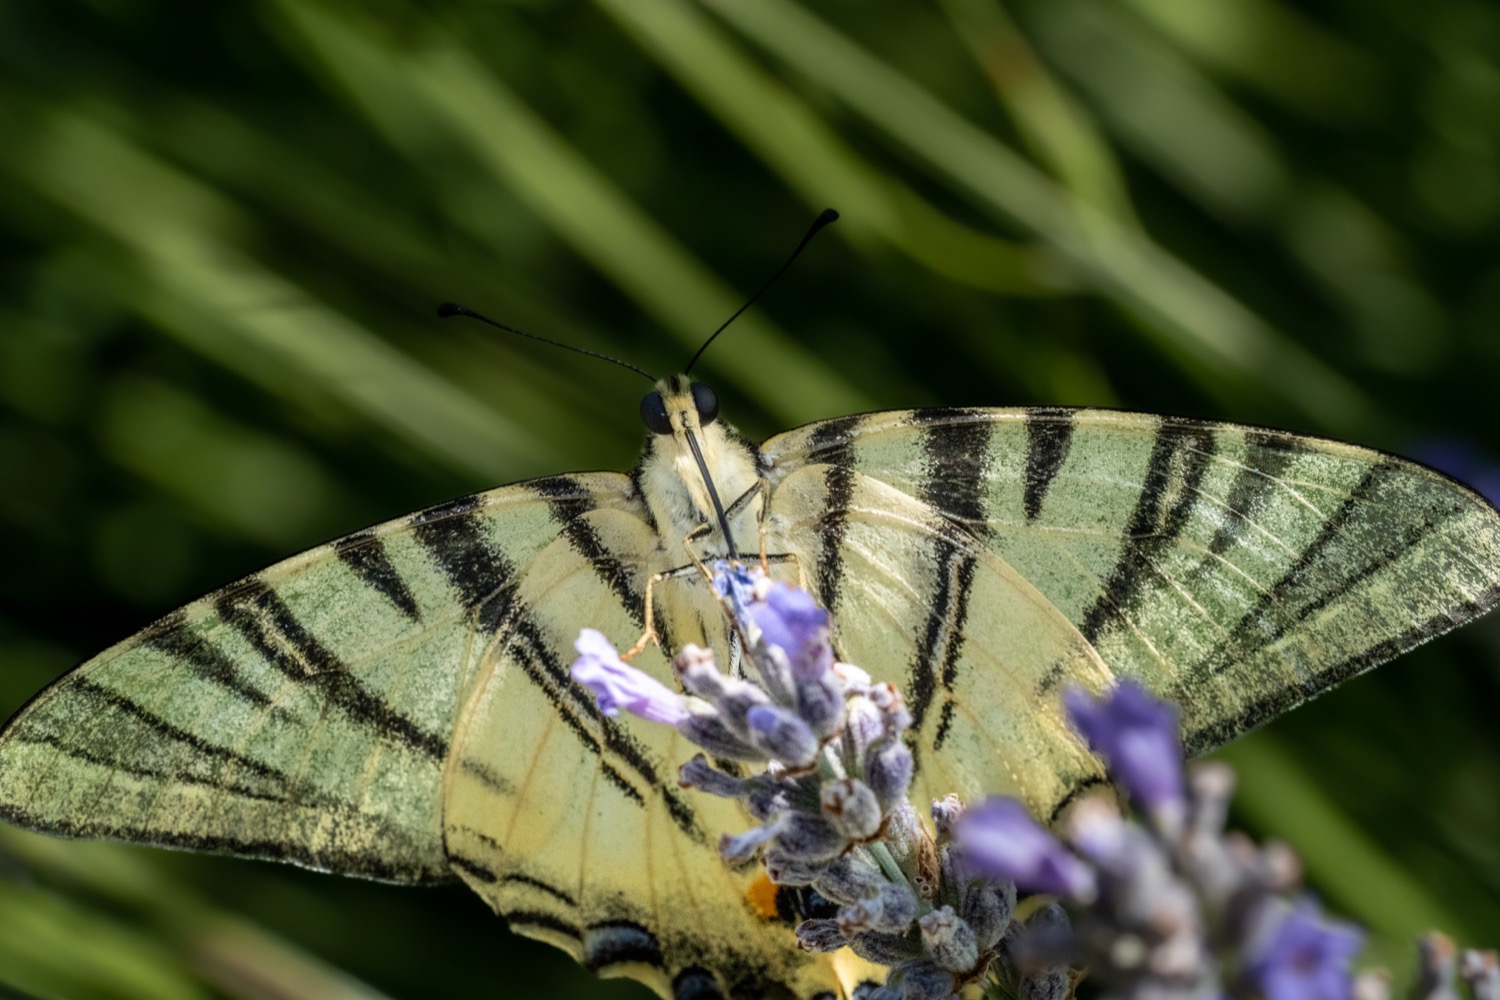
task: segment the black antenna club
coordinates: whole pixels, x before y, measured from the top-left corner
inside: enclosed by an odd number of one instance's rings
[[[752,305],[792,264],[815,235],[824,228],[838,219],[840,215],[834,210],[829,208],[822,211],[806,232],[789,257],[754,294],[717,329],[711,334],[694,355],[684,370],[684,375],[689,372],[710,345],[729,325]]]

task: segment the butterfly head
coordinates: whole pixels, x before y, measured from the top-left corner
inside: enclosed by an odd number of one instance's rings
[[[702,524],[711,523],[719,529],[719,539],[709,544],[708,551],[718,555],[737,551],[734,518],[724,507],[756,485],[758,474],[754,449],[730,427],[718,420],[719,400],[711,388],[684,375],[672,375],[657,382],[655,388],[641,400],[641,419],[650,433],[641,464],[641,481],[645,498],[663,533],[685,535]]]

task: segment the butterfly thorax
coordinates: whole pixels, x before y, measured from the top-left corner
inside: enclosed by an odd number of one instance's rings
[[[642,414],[650,433],[634,478],[659,532],[668,559],[685,559],[684,539],[705,524],[711,528],[694,542],[693,550],[701,557],[730,554],[715,502],[726,512],[727,526],[740,552],[756,550],[761,499],[757,497],[734,511],[735,501],[754,488],[760,476],[754,446],[726,424],[717,420],[717,401],[704,384],[691,382],[684,374],[662,379],[642,403]]]

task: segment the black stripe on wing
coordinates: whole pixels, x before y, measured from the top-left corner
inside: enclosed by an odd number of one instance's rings
[[[1031,523],[1040,517],[1043,503],[1054,479],[1066,459],[1071,444],[1074,427],[1074,411],[1066,408],[1034,407],[1026,411],[1027,452],[1023,486],[1023,509],[1026,520]]]
[[[301,623],[286,602],[266,583],[254,576],[223,592],[213,602],[223,621],[249,643],[267,663],[294,682],[317,689],[328,704],[342,712],[353,723],[374,730],[383,739],[389,739],[439,762],[447,753],[447,739],[418,725],[361,683],[338,656]]]
[[[395,607],[414,622],[420,622],[421,614],[414,596],[387,553],[383,540],[373,532],[366,531],[350,535],[335,542],[332,547],[336,555],[360,580],[383,596]]]
[[[1286,435],[1249,428],[1245,433],[1245,453],[1240,470],[1231,484],[1227,496],[1224,522],[1216,531],[1209,544],[1210,557],[1200,565],[1205,569],[1213,564],[1212,556],[1221,556],[1230,550],[1243,536],[1267,502],[1282,486],[1281,479],[1294,460],[1306,451],[1295,438]]]
[[[852,440],[862,420],[858,415],[827,420],[817,426],[809,442],[809,457],[829,466],[825,479],[825,512],[818,525],[821,541],[818,563],[818,585],[823,606],[835,610],[843,576],[842,549],[854,479],[853,467],[855,459]]]
[[[920,499],[945,519],[944,529],[931,537],[933,564],[936,568],[935,590],[909,672],[907,703],[911,713],[913,730],[919,730],[940,686],[951,692],[963,646],[975,560],[976,541],[988,535],[987,493],[994,423],[981,411],[947,408],[930,408],[914,411],[912,421],[921,428],[922,472],[918,485]],[[937,749],[945,739],[952,712],[950,698],[933,743]]]
[[[1079,629],[1087,641],[1094,644],[1105,627],[1125,617],[1139,597],[1139,590],[1158,554],[1170,548],[1189,520],[1196,504],[1200,501],[1199,488],[1214,459],[1218,441],[1214,429],[1197,422],[1164,417],[1156,435],[1139,496],[1120,541],[1121,552],[1099,596],[1084,615]]]
[[[258,709],[268,710],[283,720],[288,715],[283,707],[274,705],[270,696],[250,683],[234,660],[187,627],[186,610],[180,609],[148,627],[141,635],[144,646],[161,652],[186,666],[198,678],[221,687]]]

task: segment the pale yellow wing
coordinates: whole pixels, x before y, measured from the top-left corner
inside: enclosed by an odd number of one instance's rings
[[[1104,676],[1132,676],[1182,706],[1186,742],[1193,753],[1214,747],[1341,681],[1488,610],[1500,600],[1500,513],[1459,483],[1413,463],[1358,446],[1261,429],[1111,411],[1040,409],[933,409],[870,414],[817,423],[771,439],[761,449],[771,472],[771,548],[795,551],[832,611],[843,655],[908,691],[924,792],[1012,786],[1045,815],[1093,777],[1057,720],[1057,692],[1069,680],[1095,687]]]
[[[572,642],[583,625],[602,629],[623,646],[640,635],[648,561],[665,558],[625,475],[585,473],[533,481],[455,501],[309,551],[195,602],[67,674],[32,701],[0,734],[0,816],[17,825],[68,836],[111,838],[286,861],[347,874],[415,883],[462,877],[518,931],[560,945],[597,973],[635,975],[665,996],[706,997],[736,986],[794,998],[844,995],[831,963],[796,951],[788,923],[774,919],[774,898],[750,892],[754,873],[731,873],[714,850],[719,833],[749,825],[736,805],[676,788],[676,767],[692,754],[670,729],[601,718],[587,693],[568,679]],[[662,628],[677,641],[706,639],[696,613],[673,621],[668,600]],[[667,661],[653,649],[637,662],[667,680]]]
[[[583,622],[624,644],[640,633],[643,592],[622,594],[591,555],[560,537],[536,556],[518,584],[506,619],[484,655],[485,671],[460,720],[448,769],[443,825],[450,859],[463,878],[518,930],[558,945],[596,973],[637,977],[667,997],[749,996],[830,997],[842,995],[828,960],[798,952],[789,924],[771,919],[771,897],[753,890],[760,867],[734,873],[722,862],[716,847],[720,833],[741,831],[750,824],[737,803],[677,788],[675,769],[697,751],[674,730],[626,717],[602,719],[587,693],[568,677],[569,645]],[[634,586],[657,547],[657,534],[630,513],[600,510],[581,516],[591,536]],[[664,656],[653,648],[633,662],[672,684]],[[666,618],[661,624],[686,639],[703,640],[685,623]],[[702,587],[695,579],[677,585]]]

